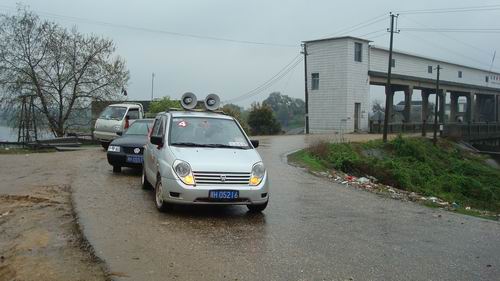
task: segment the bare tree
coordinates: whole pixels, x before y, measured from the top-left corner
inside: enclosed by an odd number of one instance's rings
[[[129,76],[124,60],[114,55],[115,47],[111,40],[92,35],[83,35],[74,28],[70,30],[62,27],[55,23],[40,19],[37,15],[20,6],[16,15],[0,15],[0,86],[3,93],[0,99],[0,103],[15,105],[21,95],[36,95],[36,107],[45,117],[50,130],[57,136],[62,136],[72,125],[70,121],[76,109],[87,108],[92,100],[108,100],[118,98],[121,90],[127,83]]]
[[[384,112],[385,110],[385,105],[384,107],[383,102],[377,99],[376,99],[372,101],[372,111],[373,113]]]

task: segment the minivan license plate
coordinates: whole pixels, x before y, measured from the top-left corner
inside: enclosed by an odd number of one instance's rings
[[[218,190],[217,190],[213,190],[209,191],[209,198],[213,200],[235,200],[239,198],[239,191]]]

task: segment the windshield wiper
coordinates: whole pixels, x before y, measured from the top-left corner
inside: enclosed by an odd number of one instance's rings
[[[178,146],[195,147],[211,147],[203,144],[188,142],[177,142],[175,143],[171,143],[171,145]]]
[[[240,149],[247,149],[247,147],[235,146],[228,145],[222,144],[208,144],[205,146],[210,147],[219,148],[223,148]]]

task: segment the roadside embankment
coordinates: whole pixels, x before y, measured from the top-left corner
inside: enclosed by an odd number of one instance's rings
[[[76,156],[66,153],[30,153],[32,154],[0,155],[0,217],[0,280],[109,280],[104,263],[93,254],[92,249],[81,233],[71,199],[71,189],[70,184],[78,166],[77,162],[67,160]]]
[[[297,152],[289,156],[289,160],[307,168],[317,174],[328,176],[342,182],[348,183],[357,177],[363,177],[362,185],[370,180],[370,187],[382,183],[392,194],[396,188],[409,197],[424,199],[426,205],[446,207],[454,211],[498,219],[500,211],[500,171],[492,167],[485,162],[487,156],[476,154],[462,149],[454,143],[441,139],[435,147],[429,139],[423,138],[398,137],[386,143],[379,140],[362,143],[334,143],[318,142],[303,150]]]

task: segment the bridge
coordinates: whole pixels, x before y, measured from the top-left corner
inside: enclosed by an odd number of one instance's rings
[[[347,36],[307,41],[304,42],[307,51],[306,76],[308,83],[308,106],[309,128],[311,133],[367,131],[376,132],[380,130],[381,123],[373,120],[370,122],[368,114],[371,110],[370,95],[370,85],[386,86],[386,97],[392,105],[389,109],[389,131],[395,132],[406,131],[431,131],[434,120],[434,100],[438,97],[438,123],[442,135],[468,140],[496,139],[500,138],[500,113],[499,109],[500,97],[500,73],[400,51],[393,51],[391,87],[387,88],[387,73],[389,50],[371,45],[369,40]],[[397,112],[394,102],[394,95],[399,92],[404,95],[404,106]],[[440,89],[436,94],[436,65],[441,66]],[[419,106],[420,116],[415,117],[414,101],[419,94]]]

